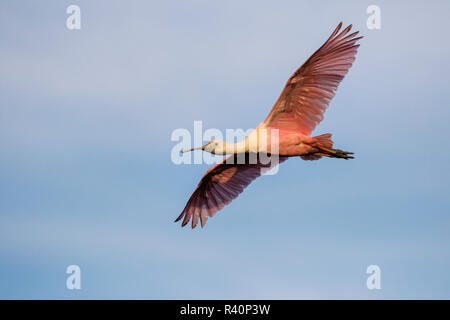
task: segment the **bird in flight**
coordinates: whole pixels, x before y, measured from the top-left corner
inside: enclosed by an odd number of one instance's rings
[[[182,219],[182,226],[186,226],[192,218],[192,228],[195,228],[200,217],[201,227],[205,225],[207,218],[211,217],[234,199],[255,179],[260,176],[263,172],[286,160],[290,157],[299,156],[305,160],[316,160],[322,157],[353,159],[352,153],[333,148],[333,144],[330,133],[312,137],[311,133],[319,122],[323,119],[323,114],[334,95],[340,83],[352,65],[359,46],[356,42],[363,37],[356,37],[358,32],[349,34],[352,24],[340,32],[342,21],[325,42],[288,80],[281,94],[266,119],[253,130],[248,135],[244,140],[234,143],[216,140],[212,140],[203,146],[181,151],[201,150],[215,154],[228,155],[224,159],[210,168],[202,178],[187,203],[185,207],[175,222]],[[263,153],[277,156],[277,161],[266,161],[262,157]],[[273,132],[277,133],[276,140],[271,137]]]

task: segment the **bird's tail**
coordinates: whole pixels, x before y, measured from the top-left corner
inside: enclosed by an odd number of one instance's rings
[[[333,149],[333,142],[331,138],[332,134],[328,133],[327,134],[323,134],[312,138],[315,140],[312,146],[317,150],[316,152],[309,154],[301,156],[302,159],[307,160],[316,160],[321,158],[322,156],[336,158],[353,159],[352,152],[343,151],[338,149]]]
[[[333,136],[329,133],[325,134],[324,134],[314,137],[313,136],[314,142],[313,146],[317,146],[319,148],[317,149],[326,148],[331,150],[333,146],[333,141],[331,140],[331,136]],[[304,160],[317,160],[321,158],[323,154],[315,153],[310,153],[312,154],[303,155],[300,157]]]
[[[327,133],[325,134],[324,134],[314,137],[316,145],[320,148],[331,149],[333,148],[333,142],[331,138],[332,134],[328,133]]]

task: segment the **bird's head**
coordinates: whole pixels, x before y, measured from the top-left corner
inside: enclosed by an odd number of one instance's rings
[[[209,152],[213,154],[219,154],[223,155],[226,154],[226,144],[224,141],[218,140],[211,140],[211,141],[204,145],[200,147],[187,149],[181,151],[182,153],[187,152],[189,152],[195,150],[203,150],[207,152]]]

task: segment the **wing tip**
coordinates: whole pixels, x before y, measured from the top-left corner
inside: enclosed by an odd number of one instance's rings
[[[337,35],[343,25],[343,23],[341,20],[330,38],[340,38],[347,34],[353,28],[353,24],[349,24],[345,29],[341,31],[339,35]],[[346,37],[348,38],[356,36],[359,32],[360,31],[355,31],[354,33]]]
[[[203,228],[205,225],[208,217],[205,216],[200,214],[194,211],[192,214],[187,214],[190,212],[185,209],[174,221],[175,223],[179,222],[184,216],[184,219],[181,224],[181,227],[185,227],[192,219],[192,223],[191,226],[193,230],[197,225],[198,223],[198,217],[200,217],[201,227]]]
[[[185,218],[182,222],[181,225],[181,227],[182,227],[186,226],[190,219],[186,219],[186,214],[185,210],[183,210],[183,211],[174,221],[174,223],[176,223],[180,221],[184,216]]]
[[[181,219],[184,215],[184,211],[174,220],[174,224],[175,223],[181,220]]]

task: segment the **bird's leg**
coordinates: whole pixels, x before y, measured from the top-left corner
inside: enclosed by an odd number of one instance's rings
[[[329,157],[336,158],[342,158],[347,160],[348,159],[354,159],[354,157],[350,155],[355,154],[352,152],[345,151],[338,149],[329,149],[324,147],[320,147],[320,151],[322,151],[314,154],[316,155]]]
[[[355,154],[353,152],[343,151],[339,149],[333,149],[334,152],[335,150],[335,154],[333,156],[338,158],[342,158],[347,160],[348,159],[354,159],[354,157],[349,155]]]
[[[332,155],[325,153],[315,153],[312,155],[316,156],[320,156],[323,157],[321,156],[328,157],[334,157]]]

